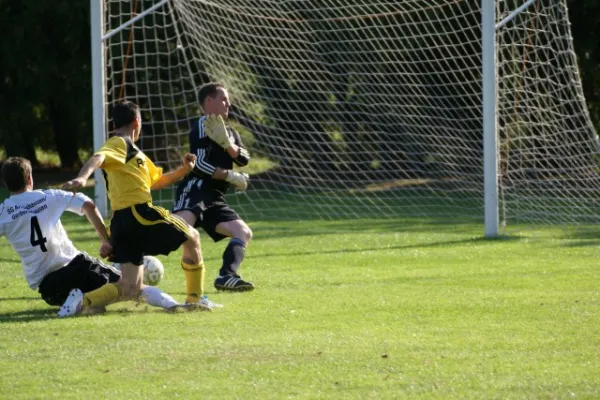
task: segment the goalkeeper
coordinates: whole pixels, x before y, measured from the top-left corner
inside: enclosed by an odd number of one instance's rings
[[[232,186],[239,191],[245,191],[248,184],[248,175],[232,171],[233,165],[246,166],[250,160],[249,153],[244,148],[239,134],[230,128],[226,128],[223,119],[227,118],[230,105],[228,93],[223,85],[216,83],[208,83],[199,88],[198,99],[204,115],[197,120],[189,135],[191,153],[196,155],[196,161],[193,169],[179,185],[174,202],[173,212],[181,217],[189,224],[197,228],[201,227],[216,243],[227,237],[231,238],[223,254],[223,262],[214,284],[216,290],[229,291],[250,291],[254,289],[253,283],[242,280],[238,273],[246,248],[252,237],[252,231],[234,210],[229,207],[224,198],[225,193]]]

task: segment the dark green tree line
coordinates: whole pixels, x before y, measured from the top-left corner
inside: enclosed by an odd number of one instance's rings
[[[34,147],[52,148],[58,151],[63,167],[74,167],[80,163],[78,152],[79,148],[90,148],[92,141],[91,132],[89,8],[89,2],[43,2],[32,0],[0,0],[0,26],[4,26],[0,49],[0,69],[2,76],[0,83],[0,138],[7,155],[23,155],[37,163]]]

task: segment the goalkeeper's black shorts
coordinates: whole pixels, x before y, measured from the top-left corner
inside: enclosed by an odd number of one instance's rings
[[[184,180],[179,186],[176,194],[175,201],[172,211],[175,212],[186,210],[193,212],[197,219],[194,227],[198,228],[200,227],[216,242],[217,242],[227,237],[215,231],[219,223],[242,219],[233,209],[229,207],[221,193],[217,191],[207,191],[199,189],[196,185],[186,185]]]

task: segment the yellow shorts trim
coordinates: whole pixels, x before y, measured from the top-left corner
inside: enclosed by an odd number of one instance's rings
[[[188,226],[185,221],[178,217],[173,215],[167,210],[161,207],[155,206],[149,203],[148,206],[157,212],[163,219],[152,221],[148,220],[144,218],[139,214],[135,208],[135,206],[131,206],[131,210],[133,215],[137,221],[141,224],[145,226],[150,226],[164,223],[173,225],[189,237],[189,230]]]

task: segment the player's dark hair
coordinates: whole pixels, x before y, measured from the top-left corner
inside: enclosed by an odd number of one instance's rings
[[[10,192],[16,192],[25,189],[27,182],[27,177],[31,174],[32,170],[30,161],[21,157],[10,157],[3,163],[1,173],[5,185]]]
[[[130,101],[121,101],[114,106],[112,116],[114,129],[118,129],[122,127],[126,126],[133,122],[136,118],[140,111],[139,106],[134,103]]]
[[[225,85],[215,82],[211,82],[203,85],[199,88],[198,93],[198,102],[202,107],[207,97],[215,97],[217,93],[219,88],[225,88]]]

